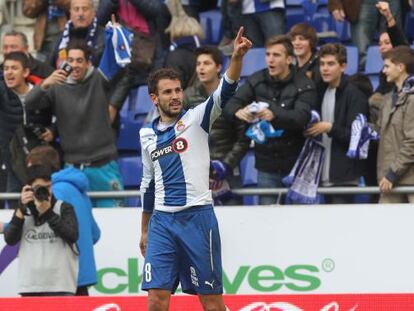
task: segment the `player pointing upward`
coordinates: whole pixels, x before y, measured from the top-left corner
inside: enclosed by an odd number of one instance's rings
[[[148,80],[149,93],[154,104],[158,109],[160,116],[148,126],[141,129],[140,133],[143,167],[143,176],[141,187],[143,209],[140,247],[145,259],[142,288],[148,291],[148,300],[149,310],[168,310],[170,296],[180,281],[183,292],[197,294],[205,310],[226,310],[223,299],[220,239],[217,221],[212,206],[213,201],[209,187],[209,164],[208,135],[212,124],[219,115],[226,102],[235,92],[240,75],[243,57],[253,44],[243,36],[242,27],[236,37],[230,64],[216,91],[203,103],[187,111],[182,107],[183,93],[178,74],[172,69],[161,69],[152,73]]]

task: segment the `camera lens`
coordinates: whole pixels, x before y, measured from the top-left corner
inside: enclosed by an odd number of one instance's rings
[[[35,198],[39,201],[47,201],[49,197],[49,191],[47,187],[43,186],[38,186],[33,188]]]

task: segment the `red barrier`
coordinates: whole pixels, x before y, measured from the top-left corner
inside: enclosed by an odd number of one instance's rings
[[[394,310],[403,311],[414,310],[414,294],[343,294],[333,295],[225,295],[224,299],[227,306],[230,310],[245,311],[340,311],[374,310],[377,311]],[[11,310],[16,311],[36,310],[49,311],[63,311],[67,310],[86,311],[134,311],[147,309],[146,297],[138,296],[121,297],[117,296],[111,297],[60,297],[24,298],[4,298],[0,299],[0,310],[5,311]],[[170,310],[185,311],[193,311],[202,310],[196,296],[183,296],[173,296],[171,301]]]

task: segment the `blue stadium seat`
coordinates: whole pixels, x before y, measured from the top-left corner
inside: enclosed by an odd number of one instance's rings
[[[255,157],[254,152],[253,150],[249,150],[240,162],[240,172],[242,184],[243,187],[249,186],[258,184],[257,183],[257,170],[255,167]]]
[[[126,189],[131,188],[137,189],[141,183],[142,175],[142,161],[140,156],[122,156],[118,158],[118,163],[123,182]]]
[[[346,74],[350,75],[354,74],[358,72],[359,56],[357,47],[353,46],[346,46],[347,52],[347,67],[345,71]]]
[[[335,21],[335,30],[337,34],[338,39],[343,43],[347,43],[350,42],[351,38],[350,29],[350,23],[347,21],[341,22]]]
[[[320,39],[321,43],[335,42],[340,41],[336,32],[336,27],[334,18],[327,12],[315,12],[312,18],[309,22],[314,27],[317,32]]]
[[[222,21],[222,16],[220,10],[208,10],[210,11],[200,12],[200,23],[205,31],[206,36],[205,41],[208,44],[218,44],[223,36]]]
[[[118,159],[118,163],[123,181],[125,190],[138,190],[141,182],[142,176],[142,162],[140,156],[123,156]],[[125,200],[127,207],[141,207],[141,202],[140,197],[130,197]]]
[[[367,51],[367,55],[364,72],[369,78],[373,86],[374,90],[376,89],[379,84],[379,77],[381,70],[382,72],[383,64],[383,60],[380,53],[379,48],[378,46],[370,46]]]
[[[286,25],[288,32],[295,24],[304,22],[305,20],[305,14],[303,8],[297,7],[287,7],[286,10]]]
[[[301,7],[303,6],[303,2],[307,0],[286,0],[286,6],[287,8],[292,7]]]
[[[139,131],[144,123],[140,122],[136,122],[128,117],[126,118],[121,118],[120,122],[121,122],[119,130],[117,141],[117,147],[118,151],[123,152],[131,152],[138,153],[140,152]]]
[[[134,105],[134,109],[133,110],[135,115],[134,116],[136,119],[136,115],[146,115],[155,108],[154,107],[154,106],[148,92],[148,87],[147,85],[143,85],[138,88],[137,94],[136,101]]]
[[[379,84],[379,80],[380,74],[372,74],[368,75],[368,77],[370,80],[373,87],[373,90],[376,90]]]
[[[244,78],[248,77],[255,72],[266,67],[265,54],[266,56],[265,49],[266,48],[254,48],[250,50],[249,50],[245,56],[243,60],[243,66],[241,74],[241,77]]]
[[[411,11],[406,14],[405,31],[405,33],[409,41],[410,41],[414,40],[414,9],[411,10]]]
[[[367,52],[367,58],[365,66],[365,74],[379,74],[383,67],[383,60],[380,53],[379,48],[378,46],[369,46]]]
[[[249,150],[243,158],[240,163],[240,175],[243,187],[255,187],[257,184],[257,170],[255,167],[255,156],[253,150]],[[258,205],[259,200],[259,196],[243,196],[243,205]]]
[[[122,152],[127,151],[140,152],[139,135],[139,131],[144,124],[147,115],[154,107],[148,93],[148,87],[144,85],[132,90],[131,91],[120,112],[120,127],[117,142],[117,149]]]

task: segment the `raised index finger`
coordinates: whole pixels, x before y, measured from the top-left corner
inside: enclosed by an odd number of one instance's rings
[[[237,43],[241,42],[244,32],[244,28],[242,25],[239,30],[235,39],[235,40]]]

